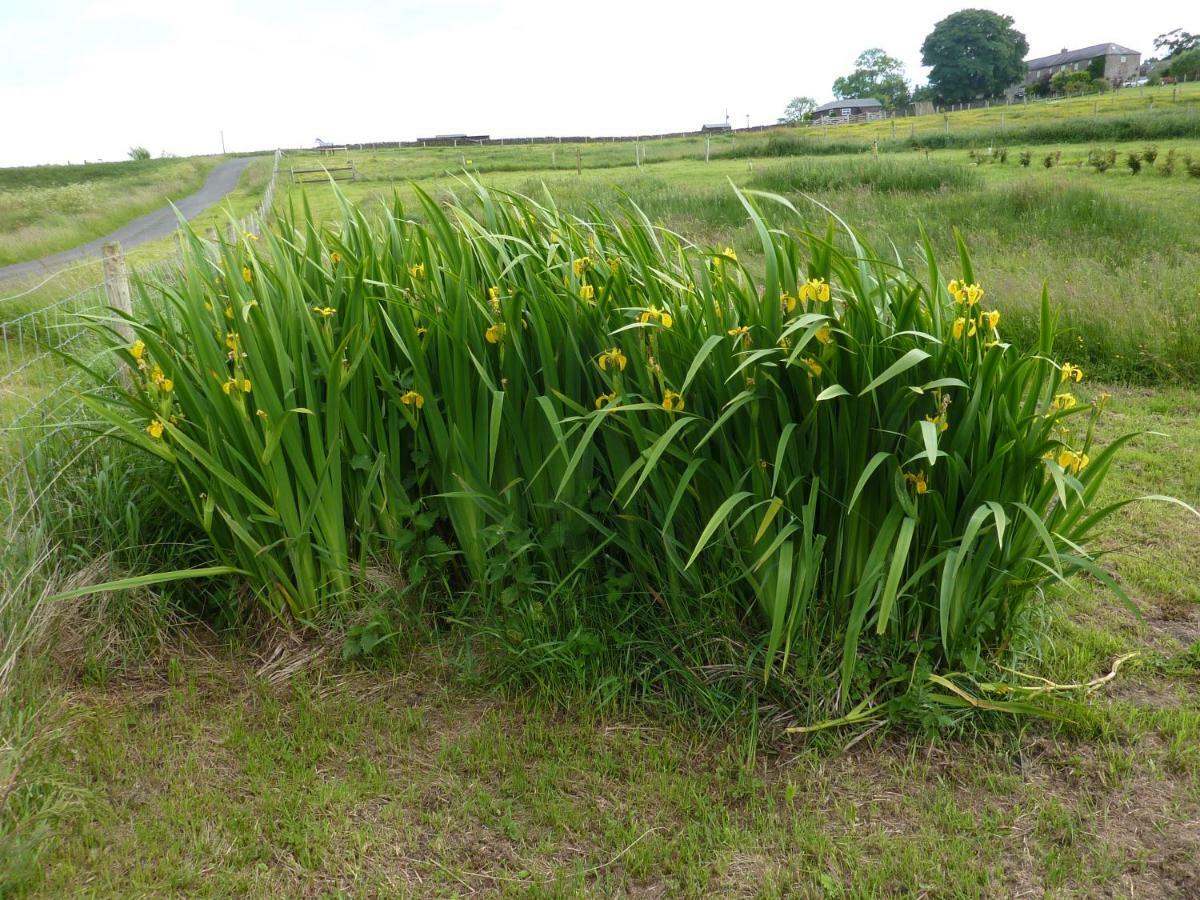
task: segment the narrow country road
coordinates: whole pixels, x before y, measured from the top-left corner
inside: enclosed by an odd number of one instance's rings
[[[103,244],[119,240],[124,250],[172,235],[177,225],[175,211],[167,205],[127,223],[109,234],[73,248],[38,259],[15,264],[0,268],[0,280],[15,276],[50,271],[63,265],[90,256],[99,256]],[[251,157],[223,161],[212,170],[199,191],[175,202],[175,206],[184,217],[190,220],[220,201],[236,186]]]

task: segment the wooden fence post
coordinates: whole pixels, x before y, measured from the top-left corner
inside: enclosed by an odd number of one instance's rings
[[[132,316],[132,305],[127,272],[124,258],[119,241],[103,244],[102,252],[105,289],[110,307],[128,316]],[[132,343],[134,336],[132,325],[122,317],[116,325],[117,330],[127,342]]]
[[[576,155],[577,171],[577,175],[581,175],[581,153],[580,149],[576,146]]]

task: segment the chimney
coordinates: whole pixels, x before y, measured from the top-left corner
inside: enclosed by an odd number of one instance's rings
[[[1063,54],[1067,54],[1069,52],[1068,48],[1064,47],[1065,48],[1062,48],[1060,52]]]

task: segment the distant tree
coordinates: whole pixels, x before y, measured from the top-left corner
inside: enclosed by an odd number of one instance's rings
[[[909,101],[909,87],[904,75],[903,63],[899,60],[889,56],[881,48],[872,48],[861,53],[855,62],[855,69],[850,75],[837,78],[833,84],[833,96],[839,99],[876,98],[888,109],[906,105]]]
[[[1160,74],[1179,79],[1185,78],[1190,81],[1200,78],[1200,46],[1179,53],[1168,60],[1166,66],[1160,70]]]
[[[792,99],[788,104],[782,117],[777,121],[781,124],[795,124],[810,118],[817,104],[813,98],[805,96],[800,96]]]
[[[1170,57],[1180,53],[1195,49],[1200,48],[1200,34],[1192,34],[1178,28],[1168,32],[1161,34],[1154,39],[1154,46],[1157,51],[1165,51],[1165,57]]]
[[[134,146],[129,149],[128,154],[129,158],[133,160],[147,160],[151,158],[151,153],[145,146]]]
[[[931,85],[926,84],[914,88],[910,96],[910,102],[914,103],[922,101],[932,101],[936,99],[936,93]]]
[[[982,9],[969,9],[954,13],[937,23],[922,45],[922,64],[931,67],[929,82],[940,99],[951,102],[998,95],[1024,78],[1027,69],[1023,61],[1029,46],[1024,35],[1013,28],[1013,18]]]

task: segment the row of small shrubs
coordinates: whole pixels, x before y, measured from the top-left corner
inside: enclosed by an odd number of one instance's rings
[[[116,435],[169,463],[176,477],[160,493],[207,534],[216,558],[239,569],[261,604],[276,615],[317,628],[351,599],[364,572],[415,560],[436,568],[449,588],[443,609],[545,681],[560,663],[605,657],[646,674],[647,690],[662,690],[668,670],[707,697],[722,678],[778,688],[803,721],[835,715],[849,722],[882,715],[915,694],[944,708],[1023,709],[1020,690],[996,686],[991,662],[1007,658],[1045,584],[1082,570],[1120,591],[1087,554],[1086,537],[1113,509],[1095,502],[1121,441],[1098,449],[1093,431],[1103,406],[1076,397],[1079,368],[1050,358],[1056,319],[1045,296],[1035,343],[1011,346],[964,249],[946,276],[928,248],[920,276],[831,229],[794,236],[769,226],[750,195],[742,198],[763,255],[753,274],[731,249],[697,248],[654,225],[637,211],[588,223],[521,197],[478,191],[470,201],[445,207],[420,194],[420,225],[398,208],[376,220],[347,205],[339,227],[322,231],[305,213],[288,219],[277,234],[214,247],[190,236],[179,282],[148,285],[140,292],[133,344],[105,329],[112,351],[134,374],[128,390],[101,389],[88,402]]]
[[[1018,127],[1001,128],[997,126],[960,127],[872,141],[843,137],[834,129],[832,138],[825,128],[813,127],[791,133],[771,134],[765,140],[741,139],[731,148],[721,151],[720,155],[735,158],[841,155],[860,153],[873,148],[883,151],[961,149],[1006,145],[1016,137],[1027,144],[1073,144],[1103,141],[1119,142],[1150,141],[1200,137],[1200,117],[1189,110],[1149,110],[1131,113],[1068,117],[1058,120],[1037,121]],[[901,136],[905,125],[900,123]]]

